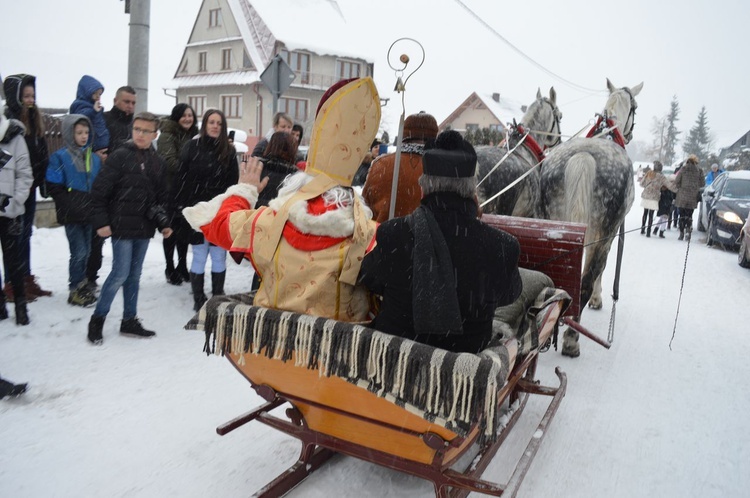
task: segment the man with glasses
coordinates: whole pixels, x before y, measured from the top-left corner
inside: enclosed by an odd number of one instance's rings
[[[92,224],[98,235],[105,239],[111,237],[113,257],[112,269],[102,287],[98,302],[88,326],[88,340],[93,344],[101,344],[104,321],[118,290],[122,287],[124,302],[123,316],[120,327],[120,334],[136,337],[151,337],[156,333],[144,328],[137,317],[137,305],[140,275],[148,246],[156,227],[166,238],[172,234],[166,209],[165,180],[165,165],[151,145],[157,134],[158,118],[151,113],[143,112],[134,116],[132,138],[110,155],[92,187]]]

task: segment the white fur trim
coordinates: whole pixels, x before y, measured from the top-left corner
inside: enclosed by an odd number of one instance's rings
[[[289,209],[289,220],[297,229],[306,234],[334,237],[348,237],[352,235],[354,230],[353,206],[326,212],[320,215],[313,215],[307,212],[307,201],[298,201]],[[275,198],[269,202],[269,207],[278,212],[284,204],[294,193],[286,196]],[[371,218],[373,214],[360,198],[365,215]]]
[[[201,202],[191,207],[184,208],[182,211],[183,215],[188,222],[196,231],[200,231],[200,227],[208,224],[214,219],[224,201],[230,197],[235,195],[244,198],[250,203],[250,207],[253,208],[258,198],[258,192],[255,186],[247,184],[237,184],[228,188],[226,192],[215,197],[209,201]]]

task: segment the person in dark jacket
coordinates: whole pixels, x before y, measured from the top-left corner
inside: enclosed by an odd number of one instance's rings
[[[199,138],[192,140],[183,148],[174,188],[175,213],[181,213],[183,208],[192,206],[203,201],[207,201],[224,192],[231,186],[236,184],[239,178],[239,169],[235,149],[228,141],[227,125],[225,115],[217,109],[210,109],[204,114]],[[204,277],[207,260],[211,258],[212,295],[223,295],[226,272],[226,250],[208,243],[199,232],[192,231],[190,242],[192,246],[192,258],[190,274],[195,310],[199,310],[207,298],[204,292]],[[185,221],[180,224],[191,229]]]
[[[291,133],[294,123],[292,118],[288,114],[281,112],[277,112],[273,117],[272,126],[272,130],[256,144],[251,155],[253,157],[261,157],[267,146],[271,135],[276,132],[284,132]]]
[[[375,294],[382,296],[382,305],[371,326],[383,332],[404,337],[455,352],[480,352],[492,338],[492,319],[496,307],[510,304],[520,295],[522,286],[518,265],[520,246],[513,236],[484,224],[478,219],[479,210],[476,198],[476,155],[472,146],[456,131],[448,130],[438,135],[434,149],[425,150],[422,158],[423,173],[419,180],[423,195],[421,204],[412,214],[387,221],[379,226],[376,235],[376,247],[364,257],[358,281]]]
[[[117,91],[114,100],[112,109],[103,113],[104,118],[110,137],[109,145],[107,153],[111,154],[124,143],[132,138],[132,124],[136,103],[136,91],[130,86],[121,86]]]
[[[118,89],[115,96],[113,108],[109,111],[102,113],[110,139],[106,154],[101,154],[102,161],[109,154],[113,152],[128,140],[132,138],[132,121],[136,103],[136,92],[131,86],[123,86]],[[86,269],[86,279],[89,286],[87,291],[93,295],[95,291],[98,274],[103,262],[102,250],[105,240],[94,233]]]
[[[693,220],[692,217],[694,210],[698,206],[700,189],[704,186],[704,180],[703,175],[698,165],[699,159],[694,155],[690,155],[677,175],[674,184],[677,190],[674,205],[679,211],[679,217],[678,226],[680,233],[678,240],[686,239],[689,241],[691,237]]]
[[[88,326],[88,340],[94,344],[101,344],[104,321],[118,290],[123,287],[124,309],[119,333],[139,337],[152,337],[156,332],[145,329],[137,317],[137,305],[140,275],[148,246],[156,228],[166,237],[171,236],[170,221],[163,200],[165,199],[164,164],[151,145],[157,134],[158,118],[151,113],[143,112],[134,116],[133,129],[133,139],[124,144],[110,156],[94,182],[91,193],[92,205],[92,224],[99,236],[105,238],[112,237],[113,258],[111,271],[103,285],[96,307]]]
[[[169,197],[173,195],[173,189],[181,152],[184,147],[198,132],[194,109],[186,103],[180,103],[175,105],[169,117],[161,121],[160,126],[161,133],[157,142],[157,151],[166,163],[166,183]],[[166,264],[165,274],[168,282],[174,285],[179,285],[183,282],[189,282],[190,278],[187,266],[188,241],[176,231],[175,237],[165,238],[163,242]],[[173,256],[176,248],[178,263],[175,268]]]
[[[36,209],[36,196],[37,188],[42,188],[49,157],[43,121],[41,112],[36,104],[35,76],[24,74],[10,75],[4,80],[3,85],[7,101],[6,116],[21,121],[26,129],[24,136],[29,154],[34,180],[31,190],[25,204],[25,210],[23,218],[23,228],[19,248],[20,262],[23,266],[25,293],[27,301],[34,301],[37,297],[51,296],[51,292],[40,287],[35,276],[31,273],[31,239]],[[5,290],[9,300],[13,300],[12,288],[7,280]],[[7,278],[10,272],[6,262],[5,269]]]
[[[23,227],[23,217],[25,201],[31,189],[33,178],[28,151],[24,138],[25,128],[20,121],[8,118],[0,111],[0,244],[3,258],[9,268],[11,285],[13,290],[17,325],[28,325],[30,322],[27,310],[22,267],[19,254],[20,237]],[[0,320],[7,319],[8,315],[5,303],[5,294],[0,291]],[[5,106],[0,98],[0,109]]]
[[[263,168],[263,175],[269,177],[269,181],[267,185],[260,194],[255,207],[267,206],[269,201],[277,196],[279,187],[282,182],[288,175],[300,172],[294,164],[296,149],[296,145],[293,136],[285,132],[277,132],[272,135],[262,156]]]
[[[96,300],[85,279],[86,266],[90,251],[93,232],[90,221],[91,207],[91,187],[101,168],[101,159],[91,151],[92,139],[90,121],[85,116],[73,114],[64,117],[62,123],[62,135],[65,146],[54,153],[51,157],[46,176],[47,190],[54,200],[58,223],[64,226],[70,249],[69,270],[69,304],[80,306],[91,306]]]
[[[69,114],[84,114],[92,123],[94,136],[93,141],[93,150],[100,155],[103,161],[105,160],[110,140],[110,135],[105,121],[103,108],[101,103],[101,99],[104,89],[103,85],[93,77],[85,74],[79,81],[77,89],[76,98],[70,107]]]

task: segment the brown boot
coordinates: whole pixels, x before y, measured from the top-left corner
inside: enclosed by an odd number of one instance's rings
[[[15,301],[15,297],[13,289],[11,283],[6,283],[4,287],[3,286],[3,291],[6,297],[7,302],[13,303]],[[28,296],[27,294],[26,301],[28,302],[32,302],[36,300],[36,295]]]
[[[25,290],[27,295],[27,299],[31,300],[31,298],[51,296],[53,292],[42,289],[38,284],[34,275],[28,275],[24,277],[25,286]]]

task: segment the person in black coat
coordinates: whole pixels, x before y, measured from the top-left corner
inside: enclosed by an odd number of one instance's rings
[[[261,159],[263,166],[263,175],[268,176],[269,181],[265,188],[260,192],[255,207],[267,206],[269,201],[278,196],[278,189],[283,180],[288,176],[300,172],[294,164],[296,152],[296,145],[293,136],[285,132],[276,132],[271,137]]]
[[[48,164],[49,156],[41,110],[36,106],[36,77],[28,74],[19,74],[9,76],[2,82],[7,101],[6,117],[20,120],[25,127],[24,137],[28,151],[34,179],[31,190],[25,204],[25,211],[23,217],[23,229],[20,237],[19,258],[24,279],[25,294],[27,301],[34,301],[37,297],[52,296],[51,292],[40,287],[35,276],[31,271],[31,245],[30,241],[36,210],[36,196],[37,188],[42,189],[42,194],[46,197],[44,189],[44,181]],[[6,281],[5,291],[11,301],[13,295],[10,283]],[[5,261],[5,270],[6,280],[10,273],[7,261]]]
[[[132,124],[136,101],[136,91],[130,86],[123,86],[118,89],[115,96],[113,109],[102,114],[109,134],[109,145],[106,153],[100,156],[104,160],[107,154],[111,154],[126,142],[132,138]],[[89,286],[89,292],[93,293],[95,290],[98,273],[101,268],[103,259],[102,252],[104,239],[95,234],[91,242],[91,247],[86,269],[86,275]]]
[[[476,155],[473,147],[456,132],[448,130],[438,136],[434,148],[426,151],[423,157],[423,173],[419,181],[423,194],[420,207],[408,216],[387,221],[379,226],[374,249],[364,257],[358,282],[382,298],[382,305],[371,326],[383,332],[404,337],[455,352],[480,352],[492,337],[492,319],[496,307],[511,304],[521,293],[521,280],[517,264],[521,248],[513,236],[484,224],[478,219],[479,211],[476,198]]]
[[[192,247],[192,257],[190,275],[195,311],[199,309],[207,299],[204,290],[204,279],[206,265],[209,255],[211,259],[212,295],[223,295],[226,270],[226,251],[204,240],[202,233],[194,231],[181,216],[182,209],[193,206],[199,202],[208,201],[225,192],[231,186],[237,184],[239,177],[239,168],[235,150],[228,140],[227,125],[225,115],[217,109],[210,109],[204,115],[199,137],[189,142],[182,150],[178,170],[172,190],[174,199],[174,212],[178,218],[178,236],[187,238]]]
[[[108,154],[112,154],[119,147],[132,138],[132,126],[136,103],[136,90],[130,86],[123,86],[118,89],[115,95],[114,104],[111,110],[103,113],[107,128],[110,135]]]
[[[171,236],[170,221],[164,203],[166,186],[164,181],[165,165],[151,145],[157,134],[158,118],[150,113],[144,112],[136,115],[133,124],[133,140],[125,143],[109,157],[93,184],[91,192],[92,209],[91,222],[98,235],[103,238],[111,237],[113,254],[112,269],[102,287],[97,305],[89,323],[88,340],[94,344],[101,344],[104,322],[117,292],[122,286],[124,302],[123,317],[120,328],[122,334],[140,337],[149,337],[156,334],[152,331],[144,329],[137,317],[137,304],[141,271],[150,240],[158,228],[165,237]]]

